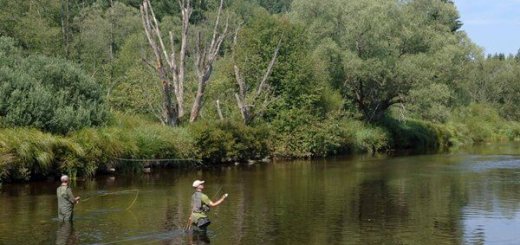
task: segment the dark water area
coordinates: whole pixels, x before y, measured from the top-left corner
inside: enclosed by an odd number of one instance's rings
[[[324,244],[520,244],[520,154],[520,143],[471,147],[451,153],[409,156],[361,156],[312,161],[278,162],[245,166],[227,166],[204,170],[153,169],[151,174],[132,176],[103,176],[90,180],[76,181],[73,185],[73,193],[82,197],[82,201],[76,206],[73,225],[59,224],[57,218],[56,181],[36,182],[21,184],[4,184],[0,190],[0,244],[208,244]],[[193,191],[190,184],[196,179],[206,179],[206,192],[215,202],[215,194],[229,193],[229,198],[221,205],[212,209],[209,215],[212,222],[206,235],[187,233],[183,231],[188,219],[190,198]]]

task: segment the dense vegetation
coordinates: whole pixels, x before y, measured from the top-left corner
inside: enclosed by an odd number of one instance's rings
[[[520,135],[520,54],[499,54],[487,56],[464,34],[454,2],[447,0],[328,0],[225,0],[219,12],[219,1],[184,1],[152,0],[150,9],[139,0],[69,0],[17,1],[0,0],[0,180],[15,181],[67,172],[74,175],[90,175],[107,168],[139,169],[143,163],[120,159],[198,159],[205,164],[263,158],[267,156],[282,158],[315,157],[354,152],[386,152],[396,150],[443,150],[456,145],[517,139]]]

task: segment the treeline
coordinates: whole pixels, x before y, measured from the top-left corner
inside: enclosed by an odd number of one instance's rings
[[[441,150],[455,145],[502,140],[515,140],[520,134],[520,54],[487,56],[464,34],[454,2],[447,0],[380,1],[372,0],[228,0],[222,1],[120,0],[68,0],[16,1],[0,0],[0,180],[16,180],[67,172],[80,175],[91,175],[102,169],[140,167],[116,159],[139,158],[203,159],[205,163],[261,159],[267,156],[284,158],[324,156],[352,152],[384,152],[396,150]]]

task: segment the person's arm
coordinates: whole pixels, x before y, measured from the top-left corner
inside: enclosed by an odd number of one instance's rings
[[[71,188],[67,188],[67,192],[68,200],[73,204],[77,204],[79,201],[80,197],[78,196],[79,197],[74,197],[73,192],[72,194]]]
[[[223,195],[218,201],[214,202],[210,200],[209,201],[209,206],[214,207],[219,205],[220,204],[227,198],[228,194],[227,193]]]

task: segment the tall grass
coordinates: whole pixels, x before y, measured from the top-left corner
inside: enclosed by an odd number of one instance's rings
[[[121,161],[122,158],[141,159],[182,159],[195,157],[195,151],[189,135],[187,129],[164,127],[159,124],[150,122],[139,118],[122,115],[117,115],[115,120],[110,127],[98,128],[90,128],[77,131],[65,136],[54,135],[27,128],[0,129],[0,179],[8,181],[28,180],[42,176],[50,176],[62,174],[68,174],[72,176],[90,176],[101,170],[114,167],[122,170],[131,169],[141,169],[146,162],[129,162]]]
[[[32,177],[44,176],[54,174],[58,171],[64,171],[69,170],[68,166],[74,165],[74,159],[84,156],[85,152],[79,144],[67,138],[60,136],[56,136],[34,129],[16,128],[14,129],[0,129],[0,178],[8,180],[27,180]]]

